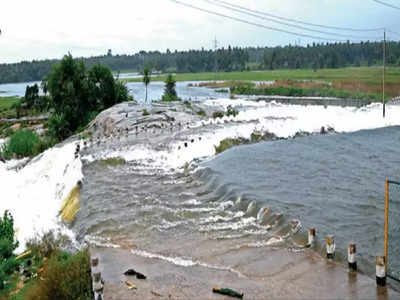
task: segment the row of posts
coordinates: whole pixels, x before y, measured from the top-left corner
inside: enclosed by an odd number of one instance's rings
[[[382,287],[386,286],[386,257],[383,255],[377,255],[376,258],[376,281],[377,285]],[[347,256],[348,266],[351,271],[355,272],[357,271],[356,250],[356,244],[352,243],[348,245],[348,254]],[[326,253],[327,259],[333,260],[335,255],[335,251],[336,247],[333,234],[326,237]],[[316,232],[315,228],[308,228],[308,246],[313,246],[315,242],[316,238]]]
[[[91,259],[91,267],[92,281],[92,285],[94,297],[95,300],[104,300],[103,296],[104,286],[103,282],[99,268],[99,258],[96,257]]]

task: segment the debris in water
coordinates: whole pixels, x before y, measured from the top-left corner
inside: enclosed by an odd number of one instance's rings
[[[135,274],[138,279],[146,279],[146,276],[143,274],[134,270],[135,269],[129,269],[123,273],[125,274],[123,275],[131,276],[135,276]]]
[[[214,287],[213,290],[214,293],[216,293],[233,297],[237,298],[242,299],[244,295],[243,293],[239,293],[233,290],[228,288],[224,288]]]
[[[124,272],[124,275],[136,275],[136,271],[132,269],[128,269],[128,270]]]
[[[125,283],[128,287],[130,289],[137,289],[136,285],[131,282],[127,280],[126,279]]]

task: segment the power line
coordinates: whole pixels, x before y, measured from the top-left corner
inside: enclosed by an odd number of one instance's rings
[[[169,0],[180,5],[184,6],[210,14],[222,17],[243,23],[270,30],[289,34],[308,38],[327,41],[345,42],[348,40],[340,39],[334,39],[311,35],[302,33],[298,33],[286,30],[268,26],[262,24],[249,21],[239,18],[216,12],[215,12],[202,8],[186,3],[176,0]]]
[[[280,21],[274,19],[261,16],[261,15],[250,12],[251,10],[244,8],[242,8],[238,9],[234,7],[237,5],[227,4],[221,4],[223,3],[227,3],[223,1],[218,1],[214,0],[214,2],[213,2],[209,0],[202,0],[213,5],[237,12],[255,17],[264,20],[273,22],[287,26],[288,26],[312,32],[320,33],[326,35],[336,36],[344,38],[359,39],[373,39],[374,41],[378,37],[374,37],[356,36],[343,34],[332,32],[323,31],[315,29],[311,29],[300,25],[291,24],[286,22]]]
[[[395,35],[400,36],[400,33],[390,30],[387,29],[386,31]]]
[[[400,10],[400,7],[394,5],[389,3],[383,2],[385,1],[375,0],[371,0],[375,2],[383,5],[389,7]]]
[[[289,18],[287,18],[275,15],[270,13],[262,12],[258,10],[255,10],[249,9],[245,7],[233,4],[220,0],[215,0],[213,1],[223,3],[227,5],[228,5],[255,13],[272,17],[282,20],[300,24],[311,26],[324,28],[345,31],[364,32],[381,31],[385,29],[383,28],[372,28],[360,29],[345,27],[339,27],[324,25],[306,22]]]

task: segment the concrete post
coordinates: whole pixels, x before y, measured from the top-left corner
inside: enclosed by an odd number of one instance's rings
[[[386,286],[386,257],[382,255],[378,256],[376,256],[376,282],[378,286],[382,286],[382,287]]]
[[[348,247],[348,263],[349,269],[353,271],[357,271],[356,253],[356,244],[349,244]]]
[[[308,231],[308,246],[313,246],[315,242],[316,235],[316,231],[315,228],[309,228]]]
[[[91,265],[92,283],[93,291],[95,300],[102,300],[103,298],[103,288],[104,288],[101,276],[101,272],[98,270],[99,260],[97,257],[95,257],[91,259]]]
[[[335,254],[335,247],[334,236],[332,235],[328,235],[326,238],[326,244],[327,258],[329,259],[333,259]]]

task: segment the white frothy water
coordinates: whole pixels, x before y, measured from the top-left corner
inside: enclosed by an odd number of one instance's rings
[[[197,158],[212,157],[216,153],[215,148],[223,139],[240,137],[249,138],[254,131],[269,132],[284,138],[290,137],[301,131],[312,133],[320,132],[322,125],[326,128],[330,127],[339,132],[350,132],[366,129],[373,129],[388,126],[400,125],[400,106],[392,105],[386,105],[387,117],[382,119],[382,104],[374,104],[361,108],[330,106],[326,107],[318,106],[285,105],[274,103],[258,102],[239,100],[222,99],[206,101],[206,105],[219,106],[226,109],[228,105],[235,107],[241,112],[235,117],[226,117],[218,120],[208,119],[206,123],[219,123],[230,122],[225,126],[211,128],[200,135],[193,135],[188,138],[195,139],[195,143],[188,143],[187,148],[183,148],[182,141],[173,141],[163,150],[157,151],[145,145],[134,145],[127,149],[116,150],[84,157],[89,160],[113,157],[121,157],[128,161],[143,161],[145,165],[154,165],[167,171],[181,167]],[[66,233],[72,235],[70,231],[63,227],[58,217],[63,200],[78,181],[83,178],[81,161],[74,158],[75,143],[70,143],[58,148],[51,148],[18,172],[11,168],[16,162],[0,163],[0,190],[2,195],[0,202],[0,214],[9,209],[15,220],[15,226],[18,231],[17,236],[20,243],[19,251],[23,249],[27,240],[36,234],[60,228]],[[201,127],[203,122],[198,122],[190,127]]]
[[[229,105],[238,109],[239,113],[236,117],[230,116],[215,120],[211,119],[194,124],[190,128],[197,128],[207,124],[223,124],[228,121],[228,126],[219,126],[199,135],[191,135],[188,139],[193,139],[194,143],[189,142],[185,148],[182,141],[174,141],[168,145],[166,150],[156,151],[146,145],[133,146],[127,149],[103,153],[101,158],[121,157],[128,161],[140,161],[167,170],[180,168],[197,158],[213,157],[216,153],[215,147],[219,145],[221,141],[227,138],[236,138],[240,137],[248,139],[254,131],[263,133],[268,132],[282,138],[291,138],[298,132],[319,133],[322,126],[326,129],[331,128],[340,133],[391,126],[400,125],[400,106],[386,105],[387,117],[382,119],[382,104],[372,104],[362,108],[331,106],[318,106],[286,105],[273,102],[269,103],[262,101],[258,102],[245,100],[218,99],[205,101],[205,105],[218,106],[225,110]],[[85,159],[93,160],[92,156]]]
[[[0,189],[1,193],[0,212],[3,216],[4,210],[9,210],[14,219],[14,225],[17,232],[17,238],[20,244],[17,251],[22,251],[25,247],[25,242],[36,235],[44,233],[50,230],[61,230],[62,233],[72,237],[71,231],[62,226],[58,216],[62,205],[62,202],[79,180],[83,179],[82,168],[82,162],[78,159],[74,159],[75,143],[71,143],[59,148],[53,148],[48,150],[19,171],[10,168],[14,162],[0,163]]]
[[[163,255],[149,252],[142,250],[131,250],[131,254],[139,256],[146,258],[162,260],[178,266],[187,267],[199,266],[211,269],[222,270],[228,271],[234,273],[240,277],[244,278],[247,277],[232,267],[212,265],[196,260],[189,258],[185,258],[177,256],[173,257]]]

